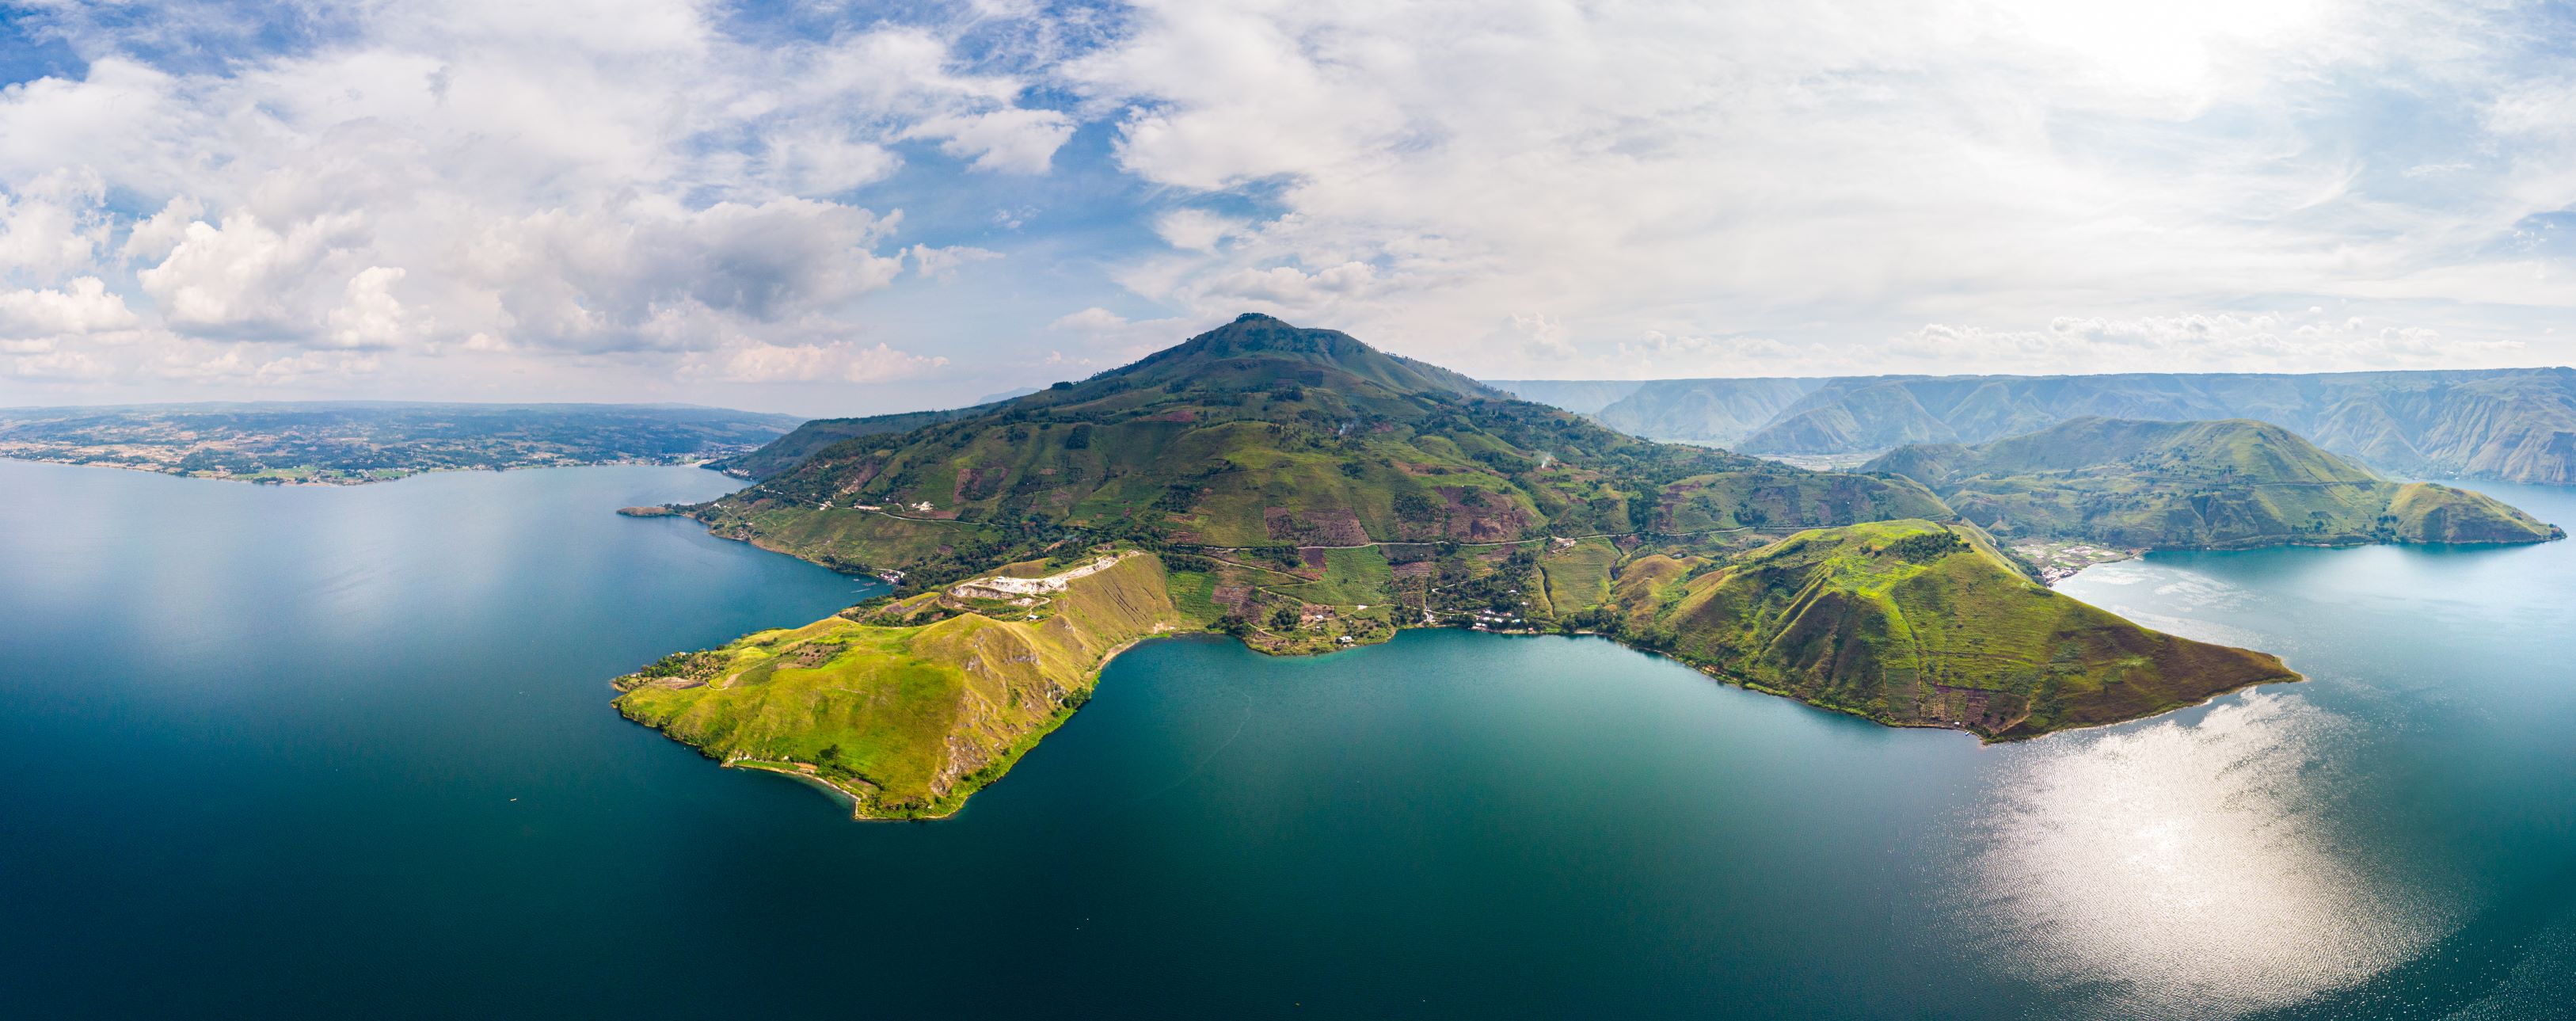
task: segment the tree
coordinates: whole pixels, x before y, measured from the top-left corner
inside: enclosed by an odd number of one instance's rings
[[[1414,522],[1427,522],[1435,516],[1436,509],[1432,501],[1420,493],[1407,491],[1396,494],[1392,501],[1392,509],[1399,519]]]

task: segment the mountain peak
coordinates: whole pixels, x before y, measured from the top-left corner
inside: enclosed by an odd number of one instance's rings
[[[1156,379],[1201,379],[1210,370],[1226,375],[1287,371],[1302,379],[1319,370],[1363,381],[1400,393],[1434,392],[1466,397],[1489,398],[1503,395],[1461,374],[1379,350],[1339,330],[1299,327],[1265,313],[1247,312],[1224,324],[1106,375]]]

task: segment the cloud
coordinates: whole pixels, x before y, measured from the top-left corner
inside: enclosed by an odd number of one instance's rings
[[[397,267],[371,266],[350,278],[346,287],[346,303],[330,314],[331,338],[336,345],[345,348],[381,348],[394,346],[411,332],[404,305],[391,293],[392,286],[406,275],[406,271]]]
[[[1080,370],[1079,375],[1086,375],[1130,362],[1152,352],[1170,346],[1218,324],[1212,322],[1179,317],[1135,320],[1096,306],[1063,316],[1048,324],[1047,332],[1072,338],[1078,350],[1069,354],[1060,349],[1048,352],[1043,364],[1063,369]]]
[[[1649,329],[1615,347],[1620,361],[1634,367],[1640,379],[1663,373],[1684,376],[1767,375],[1818,375],[1841,363],[1838,354],[1816,346],[1797,346],[1765,336],[1681,334]]]
[[[102,280],[94,276],[76,278],[61,290],[35,289],[0,292],[0,339],[26,339],[134,328],[138,320],[119,295],[108,293]]]
[[[283,233],[264,224],[254,214],[237,213],[214,225],[201,220],[187,224],[161,264],[139,271],[136,278],[169,323],[182,327],[198,327],[223,332],[243,327],[292,332],[292,299],[315,283],[314,273],[324,260],[364,241],[364,218],[357,213],[337,213],[292,225]]]
[[[2334,316],[2313,308],[2304,313],[2217,313],[2120,319],[2061,317],[2036,330],[1991,330],[1979,327],[1927,324],[1888,340],[1887,353],[1914,369],[1959,372],[2052,372],[2070,364],[2096,372],[2162,372],[2184,365],[2200,371],[2304,372],[2383,368],[2432,368],[2512,363],[2527,354],[2527,342],[2508,339],[2466,341],[2447,337],[2433,328],[2356,316]]]
[[[1135,256],[1117,278],[1139,297],[1201,316],[1249,306],[1317,318],[1435,360],[1475,358],[1496,318],[1542,306],[1573,336],[1768,336],[1796,345],[1868,342],[1904,321],[2024,323],[2066,315],[2134,317],[2240,303],[2354,296],[2423,317],[2447,287],[2498,306],[2488,326],[2570,314],[2576,299],[2563,280],[2483,251],[2533,214],[2576,206],[2564,83],[2516,78],[2548,63],[2524,41],[2549,35],[2521,9],[2430,10],[2403,3],[2197,2],[2133,9],[2017,2],[1833,2],[1785,8],[1650,2],[1609,7],[1531,0],[1477,6],[1154,3],[1139,4],[1132,31],[1062,72],[1118,130],[1115,157],[1124,171],[1185,198],[1222,195],[1263,211],[1224,232],[1168,213],[1154,223],[1170,250]],[[2465,139],[2372,135],[2386,119],[2347,83],[2382,81],[2472,132]],[[1330,289],[1308,283],[1323,267],[1366,266],[1368,286]],[[1524,366],[1564,354],[1554,345],[1520,345],[1508,356]]]
[[[830,381],[868,383],[905,379],[946,364],[947,358],[918,356],[883,345],[861,346],[854,343],[814,343],[780,345],[751,341],[733,344],[684,365],[681,372],[684,377],[743,383],[802,382]]]
[[[1054,154],[1071,136],[1074,129],[1070,118],[1057,111],[1011,108],[966,115],[944,115],[932,118],[907,131],[905,137],[940,139],[942,150],[950,155],[973,160],[971,165],[978,170],[1040,175],[1048,170]]]
[[[1243,232],[1247,226],[1246,222],[1238,218],[1224,216],[1200,209],[1177,209],[1157,217],[1154,223],[1155,232],[1165,243],[1175,248],[1200,252],[1214,252],[1225,239]]]
[[[156,379],[194,383],[264,388],[303,385],[329,381],[344,382],[374,374],[383,367],[381,357],[371,353],[306,350],[266,357],[258,346],[250,343],[210,344],[179,338],[168,344],[158,356],[142,364],[140,371]]]
[[[165,9],[142,21],[72,5],[31,10],[22,28],[57,35],[87,60],[80,72],[0,85],[0,285],[59,292],[75,277],[95,277],[131,302],[132,327],[253,348],[172,363],[270,369],[263,379],[315,379],[401,363],[471,383],[490,366],[464,356],[514,355],[513,372],[556,358],[563,374],[608,368],[669,381],[691,365],[717,379],[736,354],[752,376],[812,345],[818,319],[843,342],[858,335],[857,302],[896,285],[906,264],[935,279],[997,253],[971,244],[899,245],[900,201],[849,199],[923,159],[1006,175],[1044,174],[1075,127],[1068,113],[1024,104],[1034,79],[988,43],[965,41],[1001,18],[873,17],[825,34],[738,36],[730,13],[683,0],[537,5],[467,0],[303,12],[325,29],[278,50],[256,16],[213,7]],[[821,346],[834,378],[878,378],[903,363]],[[296,362],[306,350],[370,352],[327,362]],[[154,378],[140,362],[116,363],[124,379]],[[223,372],[169,371],[193,379],[251,378]],[[705,365],[678,356],[724,351]]]
[[[938,248],[916,244],[905,252],[918,275],[938,279],[952,278],[959,267],[972,263],[1002,258],[1002,253],[970,246],[953,246]]]
[[[400,0],[275,12],[209,4],[35,5],[12,23],[68,46],[79,68],[0,87],[0,294],[121,302],[123,326],[12,336],[10,358],[63,357],[30,370],[171,396],[220,395],[237,383],[387,392],[732,398],[731,382],[903,378],[905,402],[963,399],[994,389],[987,365],[1109,366],[1249,309],[1345,330],[1401,352],[1494,375],[1807,374],[1970,364],[2022,370],[2563,361],[2574,355],[2576,90],[2551,42],[2566,37],[2565,14],[2542,5],[2425,6],[2408,0],[2192,0],[2135,9],[2012,0],[1828,0],[1800,6],[1546,0],[1364,4],[1149,0],[1108,9],[1002,0],[868,7]],[[2250,326],[2262,309],[2313,309],[2290,326]],[[960,271],[998,255],[1011,272]]]
[[[808,199],[780,198],[754,206],[728,202],[695,211],[656,203],[576,211],[550,210],[491,224],[465,247],[453,280],[465,298],[458,322],[523,344],[585,352],[697,349],[712,346],[726,333],[791,322],[893,284],[903,260],[872,251],[892,232],[896,221],[859,208]]]
[[[111,225],[104,209],[104,183],[97,173],[85,167],[57,169],[38,176],[20,187],[0,191],[0,277],[27,276],[46,278],[91,268],[98,253],[106,247]]]
[[[1486,339],[1487,344],[1525,353],[1534,358],[1562,361],[1574,357],[1576,349],[1562,323],[1536,312],[1517,312],[1509,314]]]
[[[186,237],[189,226],[200,221],[204,213],[204,206],[192,197],[183,195],[171,198],[157,213],[132,224],[127,240],[120,253],[125,261],[156,264],[166,259]]]
[[[72,351],[48,351],[5,359],[0,365],[6,367],[6,375],[22,381],[41,383],[93,383],[110,379],[114,372],[108,364],[84,352]]]

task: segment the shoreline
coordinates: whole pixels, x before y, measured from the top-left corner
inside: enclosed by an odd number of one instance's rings
[[[1384,644],[1409,631],[1446,631],[1500,637],[1556,637],[1597,639],[1649,658],[1666,660],[1725,686],[1892,729],[1952,732],[1975,738],[1981,748],[2040,739],[2055,735],[2143,722],[2207,705],[2220,698],[2272,684],[2305,683],[2307,676],[2283,663],[2286,675],[2264,678],[2204,694],[2190,702],[2125,719],[2063,726],[2035,733],[2009,736],[1989,735],[1946,723],[1890,720],[1853,708],[1809,700],[1658,650],[1642,647],[1598,631],[1481,630],[1452,624],[1417,624],[1396,626],[1381,641],[1302,652],[1277,652],[1261,649],[1225,632],[1206,628],[1176,629],[1134,637],[1105,651],[1089,672],[1082,700],[1062,706],[1045,725],[1018,738],[997,758],[977,768],[974,775],[989,774],[983,781],[941,797],[925,812],[896,815],[869,814],[865,796],[806,769],[806,764],[744,758],[717,761],[721,767],[779,775],[817,789],[847,804],[851,820],[869,822],[935,821],[957,816],[974,794],[1002,779],[1037,744],[1073,719],[1087,705],[1109,667],[1121,654],[1155,641],[1222,638],[1252,653],[1273,656],[1322,656]],[[628,720],[704,755],[705,750],[630,716]]]
[[[118,463],[106,461],[78,461],[0,453],[0,460],[76,468],[101,468],[200,481],[224,482],[279,488],[353,488],[399,482],[426,475],[483,472],[503,472],[592,467],[687,467],[704,468],[718,457],[691,461],[665,461],[634,459],[517,464],[497,467],[438,467],[387,469],[401,474],[385,478],[337,480],[290,479],[186,472],[159,465]]]
[[[1106,648],[1088,668],[1083,689],[1068,694],[1050,720],[1020,736],[997,755],[957,778],[963,789],[952,790],[917,811],[882,814],[868,812],[868,795],[808,771],[804,764],[757,761],[727,762],[723,765],[780,773],[851,800],[851,818],[879,821],[944,819],[956,814],[970,796],[1000,779],[1038,742],[1068,722],[1087,702],[1116,658],[1149,641],[1221,635],[1249,651],[1268,656],[1320,656],[1389,642],[1409,630],[1448,630],[1505,636],[1546,635],[1599,638],[1633,652],[1672,661],[1719,683],[1895,729],[1952,731],[1976,737],[1981,746],[2031,740],[2052,734],[2139,722],[2206,705],[2220,697],[2271,684],[2302,683],[2309,678],[2271,654],[2214,643],[2238,652],[2272,657],[2280,671],[2204,692],[2142,714],[2115,719],[2059,722],[2043,730],[2023,731],[2028,713],[1993,732],[1939,719],[1893,719],[1871,709],[1811,699],[1663,650],[1636,644],[1619,635],[1577,628],[1483,628],[1455,621],[1412,622],[1399,613],[1384,631],[1354,643],[1316,646],[1288,643],[1270,646],[1186,619]],[[2071,543],[2072,548],[2052,551],[2081,557],[2038,587],[2048,592],[2091,566],[2137,558],[2147,551]],[[795,553],[770,546],[766,535],[727,535],[709,528],[709,534],[795,557]],[[669,508],[625,508],[630,516],[670,516]]]

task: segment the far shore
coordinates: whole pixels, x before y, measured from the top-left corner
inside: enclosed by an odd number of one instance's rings
[[[261,486],[343,488],[394,482],[424,475],[484,471],[496,472],[588,467],[643,466],[705,468],[717,458],[704,458],[688,461],[668,461],[641,459],[594,460],[519,464],[490,467],[463,467],[445,466],[422,468],[387,469],[397,473],[381,477],[317,479],[182,471],[168,465],[92,460],[76,460],[0,452],[0,460],[67,467],[115,469],[187,479],[239,483]]]

